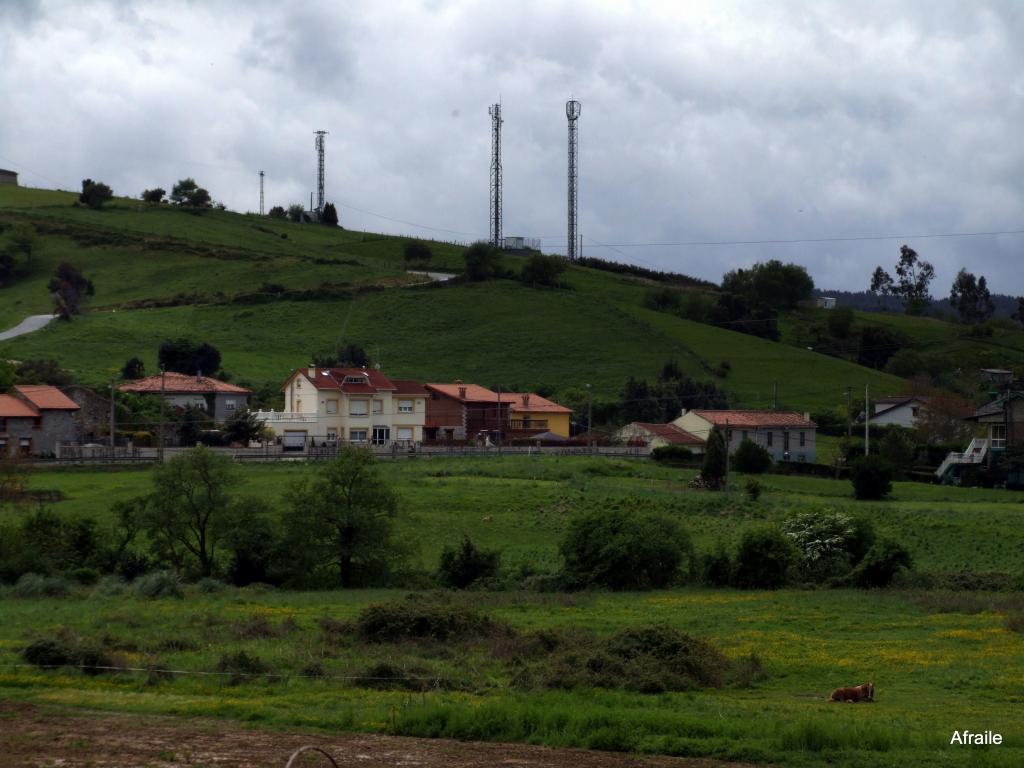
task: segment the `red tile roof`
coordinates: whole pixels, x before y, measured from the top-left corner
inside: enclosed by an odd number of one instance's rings
[[[120,385],[118,389],[123,392],[142,393],[158,393],[162,391],[166,394],[192,393],[197,394],[250,394],[252,390],[209,377],[190,375],[169,371],[163,374],[148,377]]]
[[[371,394],[381,391],[393,391],[397,388],[394,383],[378,370],[374,368],[321,368],[308,367],[295,370],[282,387],[283,391],[295,377],[300,374],[313,383],[318,390],[333,390],[348,393],[358,393]],[[358,377],[366,383],[344,383],[345,377]],[[310,370],[314,375],[310,377]]]
[[[562,413],[571,414],[572,410],[533,393],[504,393],[502,396],[503,400],[507,398],[512,402],[511,411],[515,413]]]
[[[482,386],[471,384],[448,384],[428,383],[424,385],[428,390],[435,391],[462,402],[491,402],[495,403],[499,401],[499,394]],[[502,402],[510,402],[507,394],[502,398]]]
[[[660,438],[671,444],[678,445],[704,445],[705,440],[672,424],[647,423],[635,422],[631,425],[647,432],[652,435]]]
[[[31,405],[16,397],[4,394],[0,394],[0,418],[35,418],[39,416],[39,412]]]
[[[56,387],[47,385],[18,385],[14,388],[16,393],[40,410],[79,410],[80,406],[69,398]]]
[[[815,428],[816,424],[799,413],[778,411],[740,410],[716,410],[695,409],[689,411],[717,426],[742,427],[796,427]]]
[[[394,394],[401,395],[425,397],[429,394],[422,384],[418,382],[410,380],[397,380],[391,380],[396,389]]]

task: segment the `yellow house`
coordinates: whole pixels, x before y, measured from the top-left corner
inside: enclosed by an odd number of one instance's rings
[[[567,439],[570,435],[570,419],[572,410],[533,393],[509,393],[500,395],[504,399],[508,399],[511,403],[509,421],[509,432],[513,435],[532,435],[549,432]]]

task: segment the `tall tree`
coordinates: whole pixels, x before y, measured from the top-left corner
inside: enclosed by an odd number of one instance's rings
[[[337,211],[335,205],[329,202],[324,205],[320,223],[329,226],[337,226],[339,221]]]
[[[366,580],[369,575],[382,569],[396,550],[392,537],[392,518],[397,514],[397,497],[377,474],[372,451],[347,445],[335,459],[320,466],[311,480],[301,481],[292,488],[286,520],[293,542],[318,565],[331,565],[337,567],[342,588],[348,588]]]
[[[1011,315],[1011,319],[1015,320],[1024,326],[1024,296],[1020,297],[1017,297],[1017,310]]]
[[[950,303],[956,310],[962,322],[970,324],[984,322],[994,313],[994,305],[984,276],[977,278],[971,273],[962,268],[958,273],[951,287],[950,296]]]
[[[103,204],[112,198],[112,191],[110,187],[100,182],[96,182],[90,179],[84,179],[82,182],[82,190],[79,197],[79,201],[95,209],[101,208]]]
[[[231,488],[239,482],[231,458],[217,454],[205,447],[198,447],[180,453],[155,469],[153,479],[154,489],[143,514],[143,524],[155,546],[161,553],[183,565],[188,559],[194,559],[202,576],[210,576],[214,571],[218,544],[235,522],[232,517]]]
[[[727,468],[727,445],[724,435],[717,427],[713,427],[707,440],[701,474],[702,479],[712,488],[720,488],[724,482]]]
[[[889,295],[899,297],[903,302],[906,314],[921,315],[933,300],[928,288],[934,277],[934,268],[930,263],[920,259],[916,251],[905,244],[900,247],[900,257],[895,267],[896,279],[878,265],[871,277],[870,290],[878,295]]]

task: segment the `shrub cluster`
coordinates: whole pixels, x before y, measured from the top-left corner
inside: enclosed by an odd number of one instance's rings
[[[355,624],[355,630],[358,637],[364,641],[377,643],[413,640],[455,641],[489,636],[509,631],[507,626],[471,608],[438,598],[426,599],[419,596],[411,596],[405,600],[368,606],[360,613]]]

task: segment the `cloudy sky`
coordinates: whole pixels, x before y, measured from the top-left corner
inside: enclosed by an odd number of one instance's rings
[[[61,2],[2,1],[0,9],[0,166],[17,169],[27,185],[72,189],[86,176],[101,179],[126,196],[191,175],[233,210],[258,209],[258,169],[266,171],[267,205],[307,202],[315,183],[314,129],[327,129],[326,190],[346,227],[468,241],[488,233],[489,104],[501,99],[504,115],[505,233],[541,237],[547,250],[565,252],[566,140],[565,100],[580,99],[580,223],[585,253],[719,280],[724,270],[770,257],[804,263],[822,288],[865,289],[875,264],[894,265],[902,239],[835,240],[902,234],[939,272],[932,292],[943,296],[959,266],[984,274],[1000,292],[1024,293],[1024,234],[924,238],[919,236],[1024,229],[1024,3],[946,1],[768,2],[443,2]],[[738,244],[743,241],[817,240],[794,244]]]

